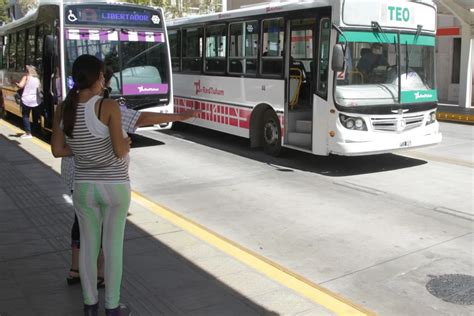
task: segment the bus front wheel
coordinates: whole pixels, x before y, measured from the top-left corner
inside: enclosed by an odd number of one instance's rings
[[[264,112],[263,121],[264,121],[263,128],[263,143],[264,151],[268,154],[274,156],[278,156],[281,151],[281,131],[279,121],[277,116],[272,109],[269,109]]]

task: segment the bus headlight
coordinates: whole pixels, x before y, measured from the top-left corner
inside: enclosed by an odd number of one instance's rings
[[[434,112],[430,112],[427,119],[426,125],[428,125],[432,124],[436,122],[436,111],[432,111]]]
[[[367,131],[367,127],[364,120],[362,118],[358,117],[352,117],[341,114],[339,116],[341,123],[344,127],[348,129],[353,130]]]

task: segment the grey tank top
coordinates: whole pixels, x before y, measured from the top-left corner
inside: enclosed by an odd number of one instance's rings
[[[74,179],[75,183],[84,182],[123,183],[129,182],[129,176],[128,172],[129,162],[129,157],[117,158],[114,153],[108,127],[101,122],[97,117],[94,110],[96,102],[101,98],[98,96],[94,96],[85,103],[78,104],[76,115],[76,119],[71,139],[69,136],[66,140],[74,155],[74,160],[75,168]]]

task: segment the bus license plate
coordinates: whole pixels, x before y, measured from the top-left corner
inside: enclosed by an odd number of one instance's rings
[[[408,141],[404,141],[400,143],[400,147],[407,147],[411,146],[411,142],[409,139]]]

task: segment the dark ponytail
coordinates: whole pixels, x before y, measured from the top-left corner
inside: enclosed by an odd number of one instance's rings
[[[72,138],[72,131],[74,127],[75,123],[77,107],[79,94],[79,89],[74,85],[72,89],[68,93],[62,105],[62,110],[63,128],[64,132],[67,136]]]
[[[74,84],[73,88],[68,93],[62,105],[63,113],[62,112],[63,126],[63,132],[69,137],[73,137],[72,133],[73,131],[76,119],[76,115],[80,90],[90,88],[99,79],[100,73],[104,70],[103,62],[94,56],[90,55],[80,55],[74,62],[72,68],[72,77]]]

